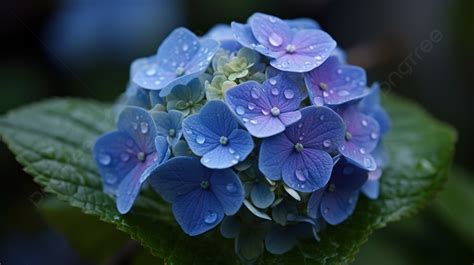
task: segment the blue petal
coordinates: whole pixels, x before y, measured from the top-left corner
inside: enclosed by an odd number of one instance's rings
[[[137,157],[139,150],[134,141],[126,132],[114,131],[103,135],[96,141],[93,152],[94,158],[99,170],[100,174],[103,178],[104,188],[105,192],[114,195],[119,184],[133,169],[138,162]]]
[[[182,125],[183,127],[183,134],[191,150],[198,156],[202,156],[211,151],[220,145],[219,140],[220,136],[202,123],[200,116],[200,114],[195,114],[185,118]]]
[[[283,132],[272,137],[264,139],[262,143],[260,148],[259,161],[259,169],[265,176],[271,180],[277,180],[281,179],[281,175],[282,169],[284,163],[289,157],[293,153],[294,145]]]
[[[296,235],[294,233],[295,231],[288,226],[283,226],[275,225],[268,233],[265,238],[265,246],[268,251],[273,254],[278,255],[284,254],[290,250],[296,245],[297,241]]]
[[[166,201],[173,203],[176,199],[176,197],[187,194],[193,190],[197,189],[201,189],[201,181],[208,181],[210,177],[210,171],[201,165],[198,159],[190,157],[177,157],[169,160],[160,166],[153,172],[149,178],[150,183],[156,192],[160,194]]]
[[[172,207],[173,213],[178,223],[186,234],[193,236],[201,234],[217,226],[222,220],[224,216],[224,212],[217,198],[212,192],[200,188],[183,195],[176,197]]]
[[[333,192],[329,194],[325,194],[321,202],[321,212],[323,217],[329,224],[334,225],[339,224],[344,221],[354,212],[356,204],[358,199],[359,193],[358,191],[353,191],[351,192],[346,191],[342,192]]]
[[[236,215],[232,215],[234,216],[225,216],[221,224],[220,229],[221,234],[224,238],[228,238],[228,239],[232,238],[236,238],[239,234],[241,226],[239,220]]]
[[[138,196],[142,183],[140,181],[141,173],[144,172],[140,169],[135,169],[128,175],[123,180],[118,187],[117,194],[117,207],[118,211],[122,214],[126,214],[130,210]]]
[[[368,180],[361,188],[361,192],[362,192],[369,198],[374,200],[378,198],[379,196],[379,187],[380,185],[379,180]]]
[[[320,209],[321,203],[323,196],[325,193],[326,188],[322,188],[313,192],[307,204],[307,210],[308,216],[314,219],[318,219],[321,217],[321,213]]]
[[[251,199],[253,204],[257,207],[263,209],[267,208],[272,204],[275,199],[275,195],[268,185],[261,183],[255,183],[251,191],[250,196]]]
[[[219,169],[228,168],[235,165],[240,161],[244,161],[251,152],[254,147],[253,141],[249,133],[243,130],[237,129],[230,134],[228,138],[228,144],[224,145],[220,144],[212,150],[208,152],[202,157],[201,162],[204,165],[209,168]]]
[[[208,31],[203,37],[205,38],[209,38],[217,40],[221,43],[220,47],[224,49],[232,52],[237,51],[242,47],[239,42],[237,42],[234,38],[234,36],[232,30],[230,26],[226,24],[217,24]]]
[[[383,134],[387,133],[390,129],[391,123],[390,119],[387,113],[380,104],[380,87],[378,83],[374,83],[368,95],[360,101],[360,107],[363,112],[368,115],[376,119],[380,126],[380,133]]]
[[[177,67],[184,67],[198,52],[201,46],[198,37],[193,33],[185,28],[177,28],[163,41],[158,50],[157,55],[157,60],[160,64],[160,68],[164,69],[171,72],[175,72]]]
[[[274,57],[283,55],[286,51],[286,46],[292,41],[293,37],[293,33],[289,26],[282,20],[276,17],[260,13],[254,13],[249,19],[249,24],[252,30],[253,35],[257,41],[265,47],[273,52],[277,52],[279,54],[273,54],[270,56]]]
[[[244,192],[242,184],[238,176],[230,169],[223,170],[213,170],[210,179],[210,188],[222,206],[223,210],[226,215],[232,215],[236,213],[241,207],[244,200]]]
[[[294,30],[311,29],[321,29],[320,25],[315,21],[313,19],[307,18],[297,18],[299,19],[284,20],[289,26],[290,28]]]
[[[292,53],[287,53],[270,62],[271,65],[279,70],[293,72],[302,73],[310,71],[319,66],[328,58],[336,46],[336,42],[326,33],[320,30],[302,30],[295,32],[292,42],[292,46],[293,44],[296,50]]]
[[[189,146],[185,140],[181,140],[177,142],[175,146],[172,147],[172,152],[175,157],[182,156],[188,156],[193,157],[194,155],[192,151],[189,147]]]
[[[150,109],[151,107],[151,102],[149,92],[135,84],[136,83],[130,82],[132,83],[129,83],[125,93],[127,98],[126,103],[127,105],[140,107],[146,109]]]
[[[319,67],[306,74],[305,75],[305,81],[308,89],[308,93],[313,104],[318,105],[322,100],[325,104],[332,105],[338,105],[364,96],[367,94],[366,89],[366,77],[365,70],[356,66],[342,64],[337,57],[331,56]]]
[[[336,164],[333,170],[331,179],[331,183],[335,185],[335,191],[338,192],[345,191],[350,192],[354,191],[359,190],[362,185],[367,181],[368,177],[368,171],[361,168],[350,163],[343,159],[340,159]]]
[[[132,137],[139,148],[141,152],[147,154],[155,152],[155,138],[157,134],[156,129],[154,122],[149,113],[145,110],[141,108],[135,107],[126,107],[120,114],[118,120],[118,129],[127,133]]]
[[[156,112],[154,111],[150,113],[156,125],[158,134],[166,137],[167,141],[170,146],[174,146],[180,139],[182,135],[182,127],[183,115],[180,111],[171,110],[168,112]]]
[[[357,108],[350,106],[343,111],[342,116],[346,124],[347,130],[351,135],[339,149],[340,153],[345,157],[360,166],[368,170],[375,170],[377,165],[374,159],[370,153],[374,150],[378,142],[380,135],[380,131],[379,126],[376,120],[362,113]]]
[[[282,169],[282,174],[284,182],[291,188],[303,192],[312,192],[325,186],[330,178],[331,172],[333,165],[333,159],[328,153],[319,150],[306,148],[306,149],[299,153],[293,153],[285,162]]]

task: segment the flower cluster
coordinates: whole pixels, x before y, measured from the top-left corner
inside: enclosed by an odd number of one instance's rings
[[[248,18],[247,24],[218,25],[201,38],[181,27],[172,32],[160,46],[156,55],[136,60],[131,67],[130,83],[118,107],[118,130],[100,136],[94,147],[94,157],[103,178],[105,191],[116,198],[118,211],[123,214],[129,212],[145,181],[171,205],[174,216],[184,232],[192,236],[199,235],[220,225],[221,234],[227,238],[234,238],[237,255],[245,262],[255,261],[265,249],[274,254],[281,254],[291,249],[302,238],[319,238],[318,233],[328,225],[337,225],[344,221],[354,212],[360,192],[375,200],[379,194],[379,179],[388,161],[380,139],[390,128],[389,117],[380,105],[378,84],[368,86],[364,69],[346,63],[344,54],[329,35],[320,29],[317,23],[309,19],[282,20],[273,16],[257,13]]]

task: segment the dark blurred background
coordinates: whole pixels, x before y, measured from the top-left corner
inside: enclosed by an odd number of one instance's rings
[[[380,81],[386,92],[401,95],[419,102],[437,118],[454,126],[459,132],[454,168],[443,192],[421,214],[376,232],[362,248],[355,264],[472,264],[474,260],[474,183],[472,162],[474,142],[474,97],[472,92],[474,80],[474,0],[398,0],[312,0],[267,1],[235,0],[59,0],[40,1],[8,0],[3,2],[0,12],[0,86],[0,114],[24,104],[52,97],[81,97],[112,101],[123,91],[128,78],[129,65],[133,59],[153,54],[163,38],[176,26],[186,26],[198,34],[204,34],[215,23],[229,23],[233,20],[243,22],[252,13],[258,11],[273,14],[283,18],[310,17],[318,21],[348,53],[349,62],[365,67],[370,81]],[[25,264],[158,264],[162,262],[151,257],[135,243],[109,225],[100,223],[94,217],[86,216],[44,194],[22,170],[4,144],[0,142],[0,198],[0,264],[12,265]]]

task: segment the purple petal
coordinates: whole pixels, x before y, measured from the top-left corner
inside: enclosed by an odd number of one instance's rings
[[[214,170],[210,178],[210,184],[211,190],[214,194],[222,206],[223,210],[226,215],[231,215],[235,214],[239,210],[242,205],[245,196],[242,184],[238,176],[230,169],[226,169],[224,170]]]
[[[361,188],[361,192],[365,194],[368,198],[372,199],[376,199],[379,197],[380,191],[380,184],[379,180],[368,180]]]
[[[325,186],[330,178],[333,162],[332,157],[327,153],[323,151],[305,148],[305,149],[298,153],[296,151],[291,155],[288,158],[284,163],[282,171],[283,180],[289,187],[302,192],[312,192]]]
[[[224,212],[223,209],[215,195],[210,191],[202,189],[196,189],[184,195],[177,197],[172,207],[173,213],[178,223],[186,234],[193,236],[201,234],[217,226],[222,220],[224,216]]]
[[[264,89],[265,94],[266,94],[271,107],[277,107],[281,112],[294,111],[298,109],[301,103],[302,97],[299,88],[296,83],[292,81],[289,77],[284,74],[280,74],[271,78],[267,80],[263,83]]]
[[[285,53],[287,44],[291,43],[293,37],[293,33],[289,26],[282,20],[276,17],[260,13],[256,13],[249,18],[249,24],[252,30],[254,36],[257,41],[271,51]]]
[[[137,145],[140,151],[146,154],[155,152],[155,138],[157,134],[156,127],[152,118],[149,113],[145,110],[141,108],[135,107],[126,107],[120,114],[118,120],[118,129],[127,133],[131,136]]]
[[[366,95],[366,75],[364,69],[356,66],[341,64],[338,58],[334,56],[331,56],[319,67],[306,74],[305,75],[305,81],[308,88],[308,92],[312,103],[318,105],[322,98],[325,104],[331,105],[335,105],[344,103],[354,99],[360,98]]]
[[[253,34],[250,26],[234,22],[232,22],[231,25],[232,30],[235,38],[239,43],[245,47],[255,50],[256,50],[260,53],[267,56],[274,57],[281,55],[281,51],[272,51],[258,42],[255,38]]]

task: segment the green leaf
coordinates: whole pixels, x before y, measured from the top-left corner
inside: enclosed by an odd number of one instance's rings
[[[54,99],[15,110],[0,119],[0,134],[28,173],[35,177],[35,181],[44,186],[45,190],[56,195],[61,199],[89,214],[98,216],[101,220],[112,223],[151,250],[154,255],[164,259],[166,264],[239,264],[238,258],[234,254],[233,241],[222,239],[216,230],[198,237],[188,237],[177,226],[170,212],[169,206],[150,190],[144,190],[130,214],[121,217],[115,209],[114,201],[102,192],[101,181],[91,157],[91,148],[96,137],[114,127],[114,116],[109,105],[86,100],[70,99]],[[433,119],[424,111],[413,104],[397,98],[391,97],[384,101],[393,120],[393,128],[385,142],[391,157],[391,165],[384,173],[381,184],[381,197],[373,202],[362,197],[353,216],[347,221],[336,227],[330,227],[321,234],[321,242],[303,242],[289,253],[279,256],[265,254],[257,263],[262,264],[346,264],[353,260],[359,248],[374,230],[414,213],[428,202],[442,186],[451,162],[456,135],[452,129]]]

